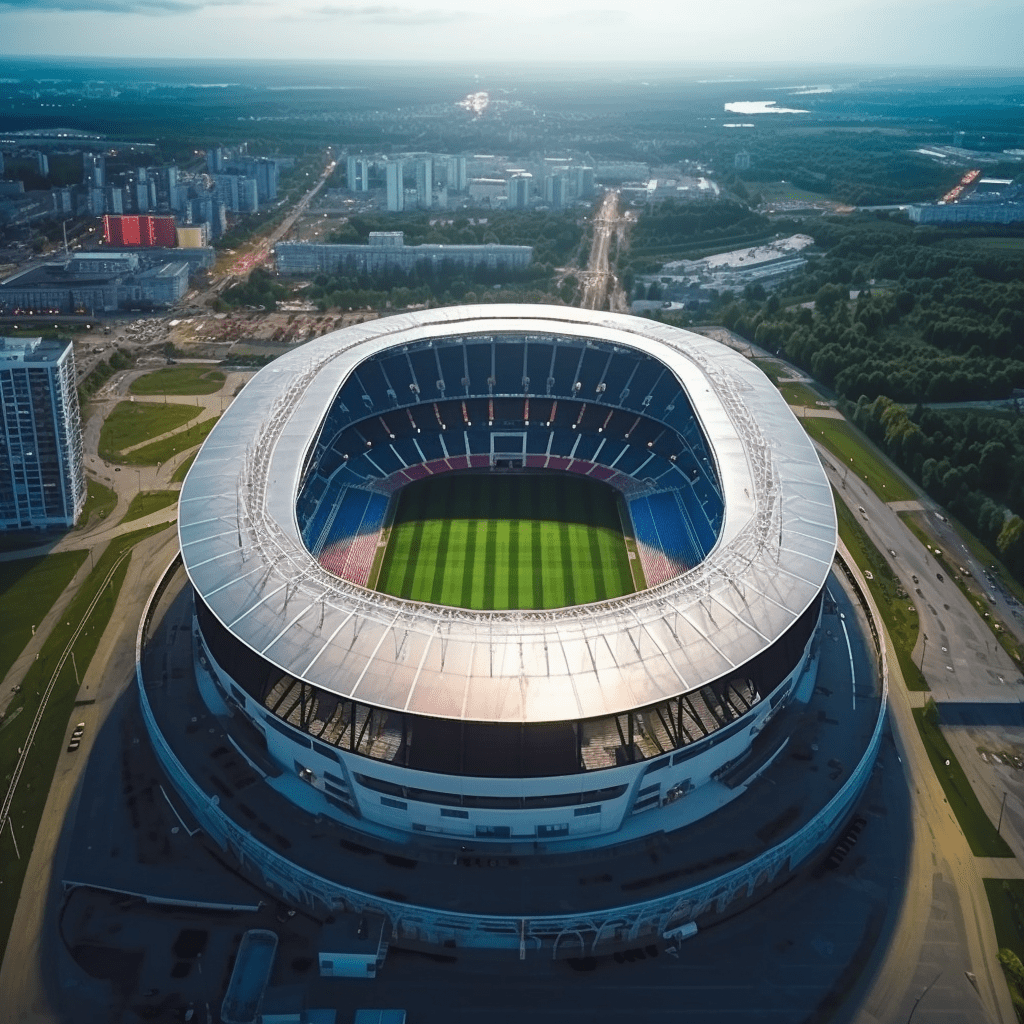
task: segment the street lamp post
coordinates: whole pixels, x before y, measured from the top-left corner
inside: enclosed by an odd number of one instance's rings
[[[923,662],[925,655],[927,645],[928,637],[925,632],[923,635],[923,644],[922,653],[919,670],[923,676]]]

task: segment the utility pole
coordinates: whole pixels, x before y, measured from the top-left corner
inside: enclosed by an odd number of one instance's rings
[[[999,834],[1001,827],[1001,823],[1004,811],[1007,794],[1007,791],[1004,790],[997,827],[997,834]]]

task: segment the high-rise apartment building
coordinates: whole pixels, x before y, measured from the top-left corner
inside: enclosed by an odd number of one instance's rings
[[[433,197],[433,160],[429,156],[416,162],[416,178],[417,204],[420,209],[431,209]]]
[[[467,168],[465,156],[450,156],[447,162],[447,183],[449,191],[464,192],[467,187]]]
[[[388,162],[386,166],[386,183],[387,211],[392,212],[400,212],[404,210],[404,163],[400,160]]]
[[[365,192],[369,191],[369,162],[366,158],[349,155],[347,159],[346,167],[347,179],[347,186],[350,191]]]
[[[0,447],[0,530],[72,527],[84,505],[86,495],[81,420],[77,394],[74,358],[71,341],[0,337],[0,428],[3,432]]]
[[[568,183],[567,176],[563,173],[556,173],[545,176],[545,200],[556,210],[563,209],[566,204],[568,193]]]
[[[105,157],[101,154],[83,152],[83,180],[88,187],[101,188],[105,185]]]
[[[222,173],[225,165],[225,156],[223,148],[219,147],[213,147],[206,152],[206,161],[207,169],[210,174]]]
[[[532,181],[532,174],[526,172],[513,175],[508,182],[508,209],[525,209],[529,204]]]
[[[259,196],[258,183],[255,178],[238,176],[238,211],[244,213],[256,213],[259,209]]]

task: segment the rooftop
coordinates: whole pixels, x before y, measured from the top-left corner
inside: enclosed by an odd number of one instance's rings
[[[812,444],[780,395],[760,370],[716,341],[637,318],[557,306],[456,307],[395,316],[324,336],[278,359],[252,380],[217,424],[189,472],[179,505],[179,536],[188,574],[220,622],[283,672],[337,694],[398,711],[483,722],[552,722],[602,716],[652,704],[701,687],[768,649],[819,595],[835,553],[836,523],[831,491]],[[724,486],[725,520],[716,547],[701,564],[682,576],[627,597],[550,611],[475,611],[402,600],[340,580],[319,566],[302,542],[295,513],[307,453],[344,380],[365,360],[405,343],[510,333],[599,341],[640,350],[668,366],[692,402]]]
[[[50,363],[58,361],[71,346],[71,340],[64,341],[39,338],[26,338],[0,337],[0,368],[16,365],[27,365]]]

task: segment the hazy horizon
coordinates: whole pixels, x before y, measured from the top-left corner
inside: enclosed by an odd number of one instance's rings
[[[919,0],[897,5],[868,0],[838,3],[780,0],[770,8],[750,0],[726,0],[712,7],[692,9],[664,0],[633,7],[607,0],[596,10],[572,4],[554,8],[538,0],[523,0],[512,9],[470,0],[454,0],[451,7],[428,0],[346,4],[327,0],[303,0],[295,4],[265,0],[0,0],[0,53],[6,58],[80,58],[98,60],[287,60],[361,62],[410,61],[432,65],[477,63],[529,62],[567,68],[609,63],[644,67],[709,68],[717,66],[867,68],[917,70],[965,69],[1017,71],[1024,67],[1020,42],[1024,37],[1024,5],[1006,0],[967,0],[948,10]]]

